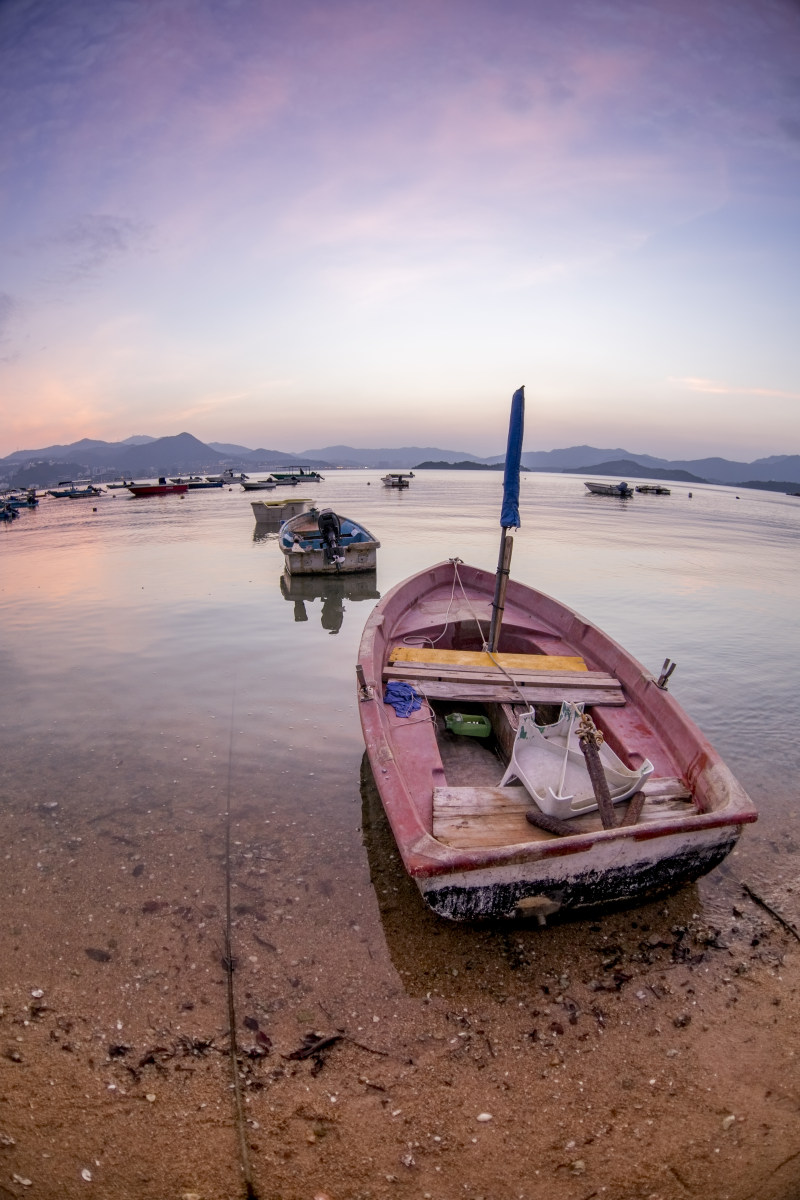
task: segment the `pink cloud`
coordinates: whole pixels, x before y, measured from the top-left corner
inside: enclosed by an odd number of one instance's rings
[[[682,378],[673,378],[671,382],[677,383],[691,391],[708,394],[755,396],[794,400],[800,399],[800,392],[791,392],[774,389],[754,387],[743,387],[717,381],[694,377],[686,377]]]

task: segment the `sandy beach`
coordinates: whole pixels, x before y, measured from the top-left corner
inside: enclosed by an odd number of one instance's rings
[[[372,597],[341,595],[334,628],[319,596],[286,599],[275,546],[255,539],[247,494],[210,494],[191,509],[111,501],[97,512],[44,506],[4,546],[9,567],[2,584],[5,689],[0,766],[0,1200],[235,1200],[248,1194],[270,1200],[791,1200],[800,1195],[798,814],[793,810],[798,748],[774,713],[791,710],[795,693],[795,510],[770,500],[730,502],[722,489],[695,496],[693,507],[628,510],[615,521],[574,494],[580,481],[549,476],[535,533],[518,543],[516,575],[570,599],[654,666],[669,652],[679,664],[674,692],[753,798],[760,815],[724,863],[698,884],[637,908],[548,925],[455,925],[431,916],[402,868],[364,759],[352,665]],[[328,490],[338,510],[358,512],[382,536],[380,593],[441,552],[438,528],[466,511],[493,513],[471,537],[471,560],[496,559],[494,482],[442,474],[398,500],[343,473]],[[241,1088],[241,1138],[233,1087],[226,951],[228,829],[235,1030]],[[587,575],[579,544],[590,521],[610,567]],[[539,546],[546,525],[568,548],[542,557]],[[660,547],[648,569],[640,561],[648,543]],[[636,562],[637,588],[620,585]]]
[[[4,798],[0,1018],[0,1197],[226,1200],[247,1193],[285,1200],[357,1200],[369,1198],[617,1200],[790,1200],[800,1192],[800,1105],[797,1078],[800,959],[796,937],[742,889],[736,855],[706,883],[702,907],[695,886],[635,910],[550,927],[449,925],[428,914],[402,870],[367,773],[352,826],[361,825],[369,869],[348,848],[352,833],[343,829],[324,866],[305,872],[318,847],[308,821],[273,835],[260,807],[243,797],[231,817],[232,927],[237,1038],[249,1167],[244,1170],[235,1117],[226,998],[224,813],[156,802],[146,794],[131,808],[108,803],[80,813],[54,801],[14,810]]]

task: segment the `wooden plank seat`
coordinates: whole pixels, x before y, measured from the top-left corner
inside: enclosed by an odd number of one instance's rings
[[[554,835],[531,825],[524,814],[535,805],[527,791],[522,786],[490,787],[445,787],[433,788],[433,836],[442,843],[460,849],[503,846],[551,839]],[[645,802],[636,824],[642,824],[658,819],[682,817],[695,811],[690,792],[679,778],[651,778],[642,786]],[[595,832],[603,828],[597,811],[570,818],[568,824],[575,833]],[[614,805],[618,820],[624,821],[629,801]]]
[[[406,646],[394,646],[389,656],[389,663],[412,663],[423,665],[473,666],[496,672],[499,665],[508,671],[519,670],[550,671],[554,670],[587,671],[585,660],[581,656],[495,652],[491,654],[486,651],[472,651]]]
[[[592,704],[621,705],[626,703],[620,683],[614,676],[602,672],[554,669],[536,670],[512,668],[501,671],[468,664],[448,664],[410,663],[404,662],[388,663],[383,675],[384,680],[402,680],[417,685],[429,699],[452,700],[472,700],[480,702],[518,702],[522,699],[529,703],[556,703],[562,700]]]

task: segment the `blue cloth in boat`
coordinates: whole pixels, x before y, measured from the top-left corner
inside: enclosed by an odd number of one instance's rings
[[[400,681],[391,681],[387,683],[384,695],[384,703],[390,704],[394,707],[398,717],[407,717],[414,711],[418,710],[421,706],[421,697],[410,684]]]

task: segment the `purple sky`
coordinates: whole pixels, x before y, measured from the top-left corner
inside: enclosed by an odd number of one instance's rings
[[[560,0],[426,0],[420,3],[281,0],[6,0],[0,7],[0,453],[74,440],[192,432],[199,438],[289,450],[340,442],[358,446],[435,445],[483,454],[502,453],[510,393],[524,382],[528,401],[526,450],[589,443],[675,457],[720,453],[739,460],[800,450],[800,6],[788,0]]]

